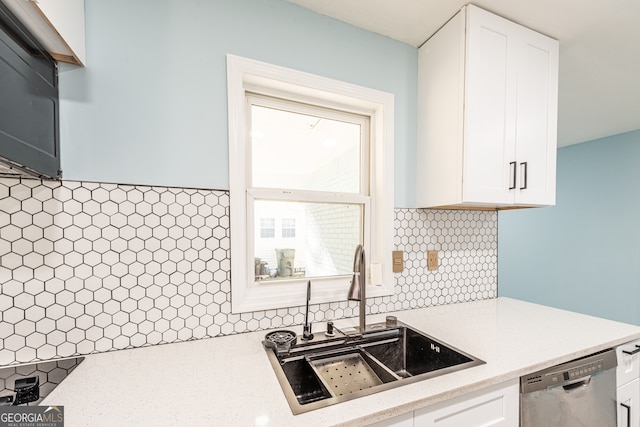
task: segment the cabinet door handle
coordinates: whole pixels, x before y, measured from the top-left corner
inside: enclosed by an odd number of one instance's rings
[[[631,406],[624,403],[621,403],[619,404],[627,410],[627,427],[631,427]]]
[[[522,179],[523,184],[520,188],[520,190],[526,189],[527,187],[527,172],[528,168],[527,166],[527,162],[520,162],[521,170],[524,165],[524,172],[523,181]],[[515,184],[515,179],[514,181],[514,186]]]
[[[639,345],[635,345],[636,349],[635,349],[631,351],[624,350],[622,351],[623,353],[628,355],[632,355],[636,354],[640,352],[640,347]]]
[[[516,174],[517,162],[513,161],[509,163],[511,170],[512,185],[507,189],[512,190],[516,188]]]

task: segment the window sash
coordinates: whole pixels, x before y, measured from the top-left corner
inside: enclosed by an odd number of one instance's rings
[[[360,151],[359,166],[360,170],[359,193],[363,195],[370,195],[371,183],[371,129],[371,117],[365,114],[356,113],[323,106],[316,104],[311,104],[291,99],[285,99],[274,96],[261,94],[253,92],[246,92],[245,96],[246,102],[246,133],[247,137],[246,141],[247,163],[247,187],[252,188],[259,188],[253,185],[252,171],[253,166],[251,129],[252,129],[251,109],[253,105],[298,113],[338,121],[342,121],[359,125],[360,129]]]
[[[367,253],[371,248],[370,226],[371,222],[371,197],[347,193],[334,193],[303,190],[259,189],[252,188],[246,190],[246,240],[247,244],[246,263],[249,281],[253,287],[260,286],[273,286],[273,282],[256,280],[255,273],[255,239],[255,216],[254,205],[257,200],[282,201],[317,203],[325,203],[358,205],[362,206],[362,223],[363,229],[361,230],[363,247]],[[278,284],[287,283],[295,286],[304,284],[309,280],[316,281],[320,277],[306,278],[279,279]],[[349,275],[324,276],[324,279],[328,281],[335,277],[340,283]]]

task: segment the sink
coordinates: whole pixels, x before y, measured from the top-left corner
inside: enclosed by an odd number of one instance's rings
[[[344,334],[331,338],[317,338],[311,341],[294,344],[285,350],[272,348],[265,343],[265,349],[293,414],[298,414],[419,381],[486,363],[481,360],[398,321],[395,327],[387,327],[384,322],[370,325],[364,334]]]
[[[473,357],[440,342],[428,336],[408,327],[399,328],[400,336],[398,340],[384,340],[365,345],[369,353],[401,378],[409,378],[434,372],[439,375],[452,370],[459,370],[479,363],[468,364],[478,360]]]

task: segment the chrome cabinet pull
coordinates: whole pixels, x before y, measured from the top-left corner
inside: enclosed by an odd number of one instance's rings
[[[621,406],[627,409],[627,426],[630,427],[631,427],[631,406],[624,403],[620,403]]]
[[[527,172],[528,168],[527,166],[527,162],[522,162],[520,163],[521,169],[523,165],[524,167],[524,173],[523,184],[520,188],[520,190],[526,189],[527,187]],[[515,182],[514,180],[514,184],[515,186]]]
[[[512,174],[511,175],[512,179],[512,183],[510,187],[507,189],[512,190],[516,188],[516,174],[517,162],[513,161],[508,164],[510,165]]]

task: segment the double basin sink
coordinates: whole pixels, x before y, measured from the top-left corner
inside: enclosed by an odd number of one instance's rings
[[[486,363],[485,362],[416,330],[398,321],[395,326],[389,327],[384,323],[369,325],[366,333],[342,334],[333,338],[323,338],[297,344],[295,338],[285,346],[264,342],[269,359],[293,413],[298,414],[440,375]]]

